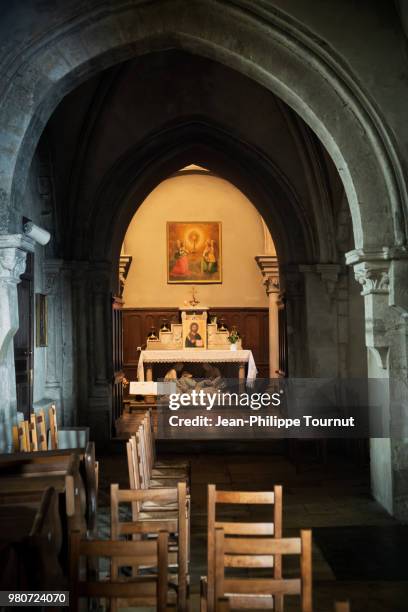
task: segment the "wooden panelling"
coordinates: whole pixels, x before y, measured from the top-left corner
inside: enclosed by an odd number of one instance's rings
[[[268,308],[241,308],[227,307],[225,308],[214,308],[210,310],[210,315],[217,315],[218,321],[223,318],[229,330],[233,324],[237,327],[243,339],[244,348],[251,349],[259,371],[259,377],[268,377],[269,367]],[[123,313],[123,354],[125,375],[128,380],[136,380],[136,372],[139,356],[138,347],[145,348],[147,336],[152,326],[158,332],[164,319],[170,322],[179,322],[180,314],[177,308],[162,309],[148,308],[124,308]]]

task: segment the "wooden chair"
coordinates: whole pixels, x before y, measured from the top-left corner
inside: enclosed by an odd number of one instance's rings
[[[272,492],[226,491],[217,490],[215,485],[209,483],[208,488],[207,511],[207,579],[203,578],[201,587],[202,595],[202,605],[207,608],[208,612],[213,612],[215,605],[215,529],[220,528],[224,529],[226,535],[245,536],[273,536],[277,538],[282,538],[282,487],[277,484]],[[235,505],[272,505],[271,521],[266,523],[242,522],[229,522],[216,520],[217,506],[226,504]],[[275,559],[274,574],[277,579],[281,573],[281,560],[278,555]]]
[[[115,612],[120,607],[140,607],[155,606],[159,612],[164,612],[166,608],[168,584],[168,533],[162,530],[156,540],[144,541],[88,540],[83,540],[78,532],[72,532],[70,543],[70,609],[74,612],[79,612],[80,608],[79,602],[80,598],[105,598],[109,600],[111,612]],[[145,565],[155,565],[157,569],[157,574],[141,575],[135,576],[130,579],[124,579],[112,576],[112,571],[109,579],[100,579],[86,576],[85,580],[80,577],[80,564],[81,558],[90,559],[96,559],[106,557],[115,562],[117,567],[129,567]]]
[[[337,602],[335,603],[334,612],[350,612],[350,606],[348,602]]]
[[[134,465],[139,474],[140,486],[146,489],[157,487],[159,488],[177,486],[178,481],[183,481],[187,482],[187,478],[182,475],[175,475],[173,474],[154,476],[150,469],[143,424],[141,424],[135,436],[132,437],[134,441],[132,445],[132,451],[134,454]]]
[[[131,437],[127,444],[127,455],[129,475],[129,485],[131,490],[153,490],[148,488],[147,484],[141,470],[141,463],[137,453],[136,437]],[[164,517],[162,513],[165,508],[167,518],[173,518],[178,509],[177,504],[171,503],[166,503],[164,508],[162,508],[162,503],[152,501],[140,503],[132,503],[132,511],[134,519],[160,518]],[[156,516],[155,511],[157,510],[160,514]],[[176,490],[176,486],[172,486],[173,489]],[[154,487],[157,488],[164,488],[162,487]]]
[[[18,434],[19,452],[29,452],[31,446],[29,429],[29,425],[28,421],[21,421],[18,425]]]
[[[175,469],[183,471],[183,475],[186,476],[190,481],[191,473],[191,466],[189,461],[178,458],[174,458],[158,461],[156,455],[154,432],[151,410],[146,411],[143,421],[146,423],[146,434],[148,438],[147,442],[150,454],[151,468],[159,470],[173,470]]]
[[[40,409],[35,415],[35,419],[37,431],[38,444],[38,448],[41,452],[47,450],[47,438],[46,423],[44,410]]]
[[[173,535],[169,541],[169,548],[170,554],[169,563],[177,563],[177,581],[175,585],[177,592],[178,610],[185,611],[187,607],[187,593],[189,569],[189,500],[187,496],[185,483],[179,483],[177,488],[144,490],[120,490],[118,484],[111,484],[111,537],[114,541],[122,536],[143,537],[147,535],[158,534],[162,529]],[[150,502],[155,502],[155,518],[141,519],[139,509],[142,505]],[[129,503],[132,507],[132,521],[119,521],[119,512],[120,504]],[[171,504],[177,506],[177,511],[168,516],[167,508]]]
[[[300,595],[300,612],[312,612],[312,535],[310,530],[302,530],[300,538],[248,537],[232,537],[225,534],[223,529],[217,527],[215,538],[216,557],[215,566],[216,579],[215,584],[215,594],[216,600],[228,596],[232,609],[263,609],[268,608],[279,611],[283,610],[283,600],[284,596]],[[283,578],[281,574],[277,576],[265,577],[263,572],[267,569],[273,569],[276,557],[280,557],[284,555],[298,555],[300,559],[300,576],[296,578]],[[241,577],[244,569],[250,572],[255,572],[262,569],[262,575],[255,577]],[[237,577],[225,574],[225,568],[241,571],[241,575]]]
[[[143,460],[144,468],[150,480],[159,481],[172,480],[176,482],[179,480],[183,480],[188,483],[189,481],[189,470],[184,467],[173,467],[175,466],[161,464],[161,467],[155,467],[154,458],[154,439],[153,441],[150,422],[147,416],[145,416],[138,429],[136,438],[139,445],[139,454],[143,456]]]
[[[30,418],[29,428],[30,434],[30,450],[33,451],[37,451],[39,450],[38,441],[37,428],[36,419],[36,415],[31,413]]]
[[[54,450],[58,449],[58,430],[57,419],[56,408],[55,404],[52,404],[49,409],[49,415],[50,437],[50,449]]]

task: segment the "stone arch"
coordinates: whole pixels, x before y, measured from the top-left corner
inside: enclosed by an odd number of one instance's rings
[[[108,7],[90,8],[76,16],[68,6],[65,22],[42,34],[30,45],[16,45],[7,67],[11,78],[4,88],[0,104],[0,129],[6,136],[1,156],[3,170],[0,176],[0,200],[4,208],[0,231],[15,231],[19,224],[19,204],[25,185],[28,169],[36,144],[49,116],[63,96],[88,77],[104,68],[151,49],[180,48],[209,57],[244,73],[275,93],[297,112],[320,138],[331,156],[343,181],[352,216],[356,248],[372,249],[378,246],[376,226],[379,221],[383,227],[382,246],[405,245],[405,226],[404,213],[406,198],[403,176],[396,149],[374,106],[357,84],[351,73],[328,45],[273,6],[267,9],[232,0],[214,4],[198,0],[187,3],[175,0],[168,2],[139,3],[117,2]],[[335,108],[337,113],[327,113],[326,108]],[[225,31],[234,31],[235,35],[226,37]],[[10,112],[14,120],[10,127]],[[12,77],[20,74],[18,81]]]
[[[119,161],[102,179],[92,207],[85,218],[78,218],[74,231],[77,238],[82,236],[75,258],[97,261],[108,260],[115,266],[126,230],[133,216],[148,194],[163,180],[181,168],[192,163],[202,166],[230,181],[250,199],[266,222],[273,236],[279,260],[283,265],[291,262],[317,259],[319,250],[313,235],[310,221],[306,217],[297,195],[286,178],[269,160],[258,151],[241,142],[217,126],[196,118],[170,127],[149,138]],[[271,193],[280,204],[274,206],[271,200]]]

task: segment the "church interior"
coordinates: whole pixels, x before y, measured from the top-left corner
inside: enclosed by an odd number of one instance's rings
[[[211,612],[264,609],[306,612],[402,612],[408,609],[408,571],[404,553],[408,540],[408,192],[407,53],[408,11],[403,2],[267,0],[174,0],[91,2],[29,0],[23,5],[0,3],[0,239],[0,591],[15,593],[0,605],[22,605],[32,590],[51,593],[47,605],[75,610],[148,609]],[[379,384],[373,401],[382,411],[381,434],[324,436],[258,433],[261,429],[237,426],[236,410],[171,408],[169,396],[207,398],[232,390],[251,396],[254,388],[284,394],[283,390],[329,383]]]

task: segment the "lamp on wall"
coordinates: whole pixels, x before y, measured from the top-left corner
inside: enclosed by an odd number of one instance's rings
[[[50,241],[51,235],[48,231],[44,229],[33,223],[30,219],[23,217],[23,230],[24,234],[30,237],[36,242],[42,246],[45,246]]]

